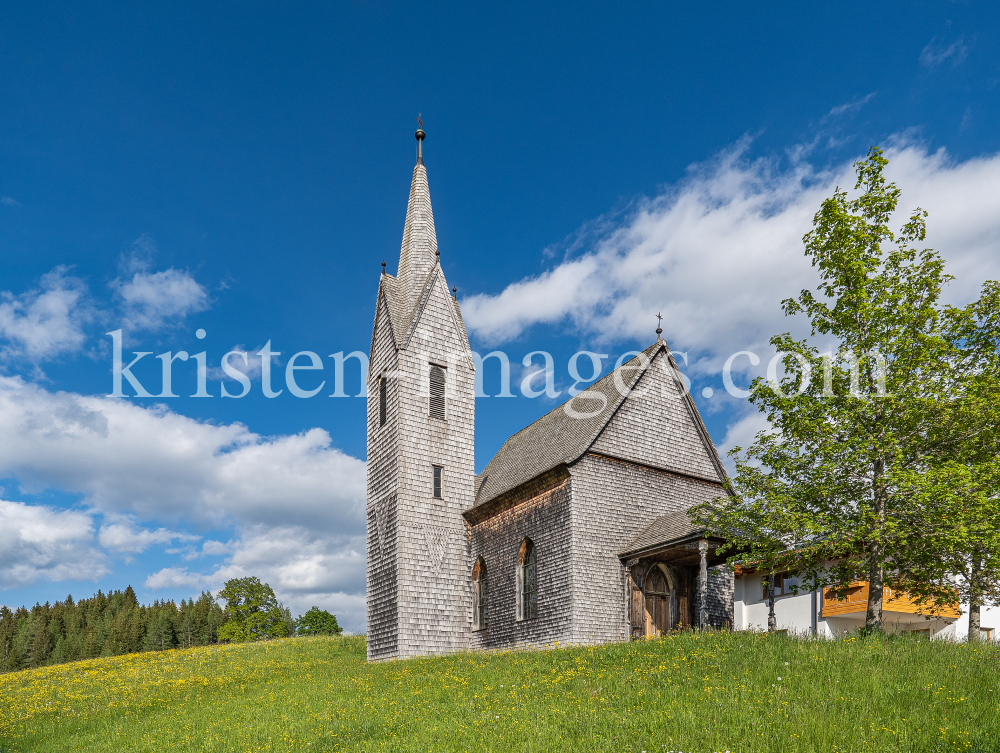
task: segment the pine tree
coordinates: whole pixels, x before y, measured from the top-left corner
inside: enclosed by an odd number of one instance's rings
[[[29,667],[42,667],[48,659],[53,647],[52,639],[43,611],[39,610],[32,616],[33,635],[29,652]]]
[[[146,650],[161,651],[173,648],[174,642],[173,629],[163,610],[159,608],[154,610],[154,615],[147,628],[145,646]]]

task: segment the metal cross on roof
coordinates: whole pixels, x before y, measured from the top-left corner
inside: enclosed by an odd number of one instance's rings
[[[419,127],[422,128],[424,124],[424,123],[421,118],[423,114],[419,113],[418,112],[418,116],[414,119],[417,121]]]

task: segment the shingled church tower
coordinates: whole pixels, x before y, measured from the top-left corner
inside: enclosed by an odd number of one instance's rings
[[[417,129],[418,155],[412,178],[397,275],[382,274],[378,290],[368,378],[367,447],[367,609],[368,659],[377,660],[455,651],[468,647],[471,604],[467,537],[462,512],[474,505],[474,432],[475,368],[459,305],[449,290],[440,262],[422,145],[426,133]]]

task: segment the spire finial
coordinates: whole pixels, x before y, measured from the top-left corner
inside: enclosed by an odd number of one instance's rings
[[[381,263],[382,269],[382,274],[385,275],[386,262],[385,262],[384,258]]]
[[[453,286],[452,290],[453,296],[454,299],[457,300],[457,286]]]
[[[417,164],[423,164],[422,153],[422,142],[427,135],[423,129],[424,122],[422,120],[421,113],[418,113],[416,120],[418,124],[418,128],[415,133],[415,137],[418,143],[418,147]]]
[[[663,331],[661,325],[663,316],[659,313],[656,316],[658,320],[658,326],[656,330],[657,338],[657,342],[661,342],[662,338],[661,336]]]

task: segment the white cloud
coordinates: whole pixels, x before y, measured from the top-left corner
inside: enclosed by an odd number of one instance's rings
[[[230,543],[226,543],[214,540],[208,540],[203,543],[201,553],[205,556],[217,556],[227,554],[232,550],[232,546]]]
[[[22,206],[20,202],[13,198],[5,195],[0,197],[0,203],[1,203],[7,206],[20,207]]]
[[[663,313],[665,335],[675,348],[702,355],[694,370],[718,371],[727,355],[746,348],[764,354],[770,335],[790,330],[803,334],[802,323],[782,316],[779,301],[815,284],[816,274],[803,254],[802,239],[822,201],[838,186],[854,187],[851,163],[820,171],[797,157],[783,170],[770,159],[746,160],[745,141],[708,164],[691,167],[688,177],[658,197],[642,201],[616,223],[606,219],[596,224],[603,229],[577,243],[584,249],[543,274],[512,283],[499,293],[471,296],[462,303],[467,325],[477,337],[495,343],[519,337],[535,324],[560,324],[580,334],[603,340],[637,339],[651,342],[657,310]],[[948,261],[948,270],[958,277],[945,292],[954,303],[973,298],[983,279],[1000,277],[1000,154],[955,163],[943,149],[930,154],[923,146],[899,142],[889,150],[888,176],[902,187],[901,214],[919,205],[930,211],[927,245],[937,248]]]
[[[356,531],[364,526],[365,463],[332,447],[328,432],[316,428],[292,436],[262,437],[241,424],[209,424],[179,415],[160,405],[148,409],[121,399],[49,392],[18,377],[0,377],[0,424],[7,429],[0,433],[0,473],[17,478],[27,491],[52,488],[83,494],[87,503],[100,512],[133,514],[142,519],[175,520],[209,524],[323,525],[337,531]]]
[[[952,67],[956,67],[964,61],[968,54],[968,48],[961,37],[949,45],[935,38],[922,50],[918,61],[926,67],[931,68],[935,67],[952,57]]]
[[[752,407],[745,406],[745,411],[742,416],[729,425],[723,443],[717,446],[727,473],[731,475],[735,473],[735,465],[728,453],[737,446],[745,449],[752,445],[758,433],[770,429],[770,424],[765,415]]]
[[[259,575],[279,592],[292,595],[363,591],[365,577],[364,532],[349,536],[331,536],[299,526],[254,526],[244,531],[243,536],[226,547],[229,556],[224,563],[210,572],[194,573],[176,567],[166,568],[149,576],[145,586],[152,588],[175,587],[180,583],[219,588],[227,579],[251,575]]]
[[[7,341],[1,352],[7,357],[22,356],[36,362],[62,354],[80,350],[84,343],[83,325],[93,319],[93,312],[87,300],[86,288],[82,280],[67,274],[67,267],[60,266],[41,277],[39,288],[19,295],[6,291],[0,294],[0,336]]]
[[[0,587],[6,588],[30,585],[41,579],[53,581],[72,580],[97,580],[107,573],[104,555],[92,546],[94,535],[92,520],[88,514],[76,511],[58,510],[49,507],[0,500]]]
[[[209,572],[191,572],[187,568],[169,567],[152,574],[145,580],[145,586],[153,590],[167,588],[220,589],[227,579],[254,575],[271,585],[279,599],[295,613],[302,613],[314,605],[329,609],[338,615],[340,623],[357,632],[364,629],[365,545],[363,532],[345,536],[333,536],[298,526],[254,526],[244,531],[242,537],[226,546],[226,550],[231,553],[224,563]]]
[[[191,314],[206,310],[210,306],[207,291],[189,273],[171,268],[161,272],[136,271],[128,282],[117,280],[112,283],[123,303],[123,314],[126,329],[155,331]]]
[[[59,356],[79,352],[85,344],[85,327],[92,322],[110,316],[110,311],[96,308],[84,281],[70,274],[67,267],[59,266],[42,276],[37,288],[18,294],[8,291],[0,292],[0,356],[24,358],[36,363]],[[142,254],[148,253],[137,246],[129,260],[122,263],[131,275],[127,281],[117,279],[111,283],[119,302],[123,324],[127,330],[157,330],[210,307],[208,293],[189,273],[170,268],[159,272],[147,272],[148,260]]]
[[[264,346],[259,346],[249,349],[242,345],[234,345],[227,352],[246,353],[247,357],[246,364],[241,357],[237,355],[232,356],[228,359],[228,363],[231,368],[245,375],[252,381],[259,381],[262,371],[262,357],[255,354]],[[211,367],[207,370],[207,378],[212,381],[235,381],[221,366]],[[283,363],[280,356],[273,358],[272,363],[277,366]]]
[[[174,541],[189,542],[198,540],[200,536],[160,528],[153,530],[138,528],[131,519],[123,518],[110,523],[105,523],[101,526],[98,537],[98,541],[103,548],[122,553],[141,553],[153,545],[170,543]]]
[[[27,492],[52,488],[83,495],[83,502],[107,518],[98,538],[104,548],[123,553],[138,553],[151,545],[194,541],[199,537],[164,528],[144,529],[136,521],[153,519],[234,528],[237,535],[231,542],[205,541],[200,556],[226,556],[224,564],[208,573],[193,573],[181,567],[169,567],[147,578],[148,588],[218,588],[226,578],[255,574],[271,584],[284,602],[294,607],[350,605],[356,630],[364,624],[364,612],[356,613],[364,592],[365,463],[332,447],[328,433],[317,428],[292,436],[262,437],[240,424],[208,424],[175,414],[163,406],[144,408],[124,400],[49,392],[18,377],[0,378],[0,477],[15,477]],[[181,553],[189,560],[198,553],[188,546]]]
[[[144,584],[148,589],[157,590],[166,588],[173,589],[190,589],[195,590],[208,588],[214,584],[214,579],[209,576],[205,576],[201,574],[188,572],[186,568],[174,567],[168,567],[148,576]]]
[[[832,118],[838,117],[842,115],[855,113],[861,110],[877,93],[872,92],[867,95],[856,100],[833,107],[826,116],[822,119],[825,122]]]

